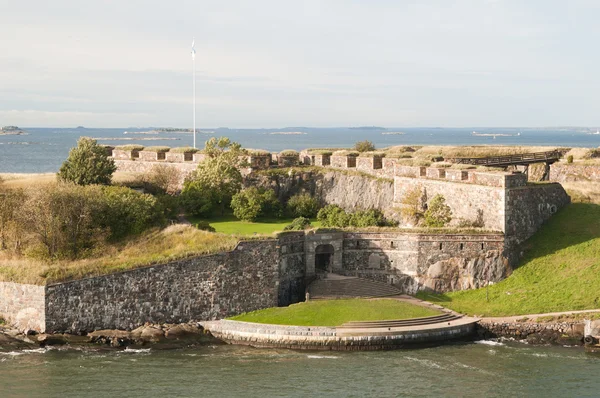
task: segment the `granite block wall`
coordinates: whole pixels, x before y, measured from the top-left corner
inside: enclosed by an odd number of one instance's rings
[[[0,282],[0,315],[8,324],[12,325],[21,331],[34,330],[40,332],[44,332],[46,328],[45,323],[45,287],[41,286],[8,282]]]
[[[194,320],[210,320],[277,305],[279,280],[277,240],[241,242],[236,249],[230,252],[186,259],[169,263],[102,276],[46,286],[46,330],[56,332],[74,332],[101,329],[131,329],[146,323],[176,323]]]

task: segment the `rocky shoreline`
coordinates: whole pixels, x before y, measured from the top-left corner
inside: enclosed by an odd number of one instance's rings
[[[0,351],[7,350],[20,350],[52,346],[64,346],[98,348],[111,348],[144,347],[151,346],[157,349],[173,349],[199,345],[208,345],[223,344],[223,342],[215,338],[209,333],[197,322],[192,322],[181,324],[162,324],[158,325],[146,324],[131,331],[119,330],[98,330],[90,333],[78,335],[72,334],[53,334],[37,333],[31,330],[23,332],[13,329],[0,326]]]

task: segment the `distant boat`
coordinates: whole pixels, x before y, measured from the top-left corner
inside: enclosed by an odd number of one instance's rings
[[[594,133],[595,132],[589,133],[587,134],[590,135],[600,135],[600,130],[596,129],[598,130]]]

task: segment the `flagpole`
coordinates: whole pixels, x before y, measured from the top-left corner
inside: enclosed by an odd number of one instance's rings
[[[195,68],[195,53],[194,44],[195,40],[194,38],[192,45],[192,49],[193,71],[193,148],[196,148],[196,89]]]

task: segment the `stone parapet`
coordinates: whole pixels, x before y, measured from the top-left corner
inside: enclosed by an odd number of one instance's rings
[[[350,156],[332,155],[330,158],[330,165],[331,167],[347,169],[345,168],[356,168],[356,161],[357,157],[355,156]]]
[[[0,316],[9,324],[22,332],[29,330],[40,332],[45,332],[46,328],[45,317],[45,287],[41,286],[8,282],[0,282]]]

